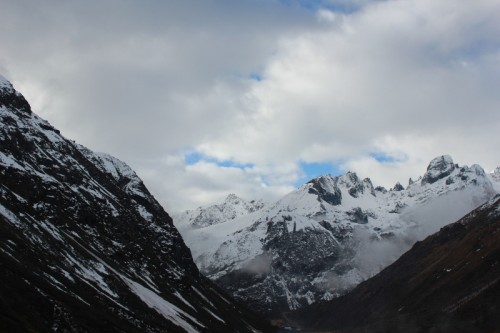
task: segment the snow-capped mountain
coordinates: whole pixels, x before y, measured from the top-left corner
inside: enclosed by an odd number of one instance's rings
[[[0,75],[0,331],[13,332],[255,332],[268,330],[268,326],[236,304],[209,280],[200,274],[189,251],[169,216],[149,192],[134,171],[124,163],[109,155],[95,153],[61,136],[58,130],[32,112],[28,102]]]
[[[462,166],[455,164],[450,156],[444,155],[436,158],[431,161],[424,175],[414,182],[411,178],[405,189],[399,182],[390,190],[374,186],[369,178],[361,179],[354,173],[350,172],[338,177],[326,175],[313,179],[273,204],[233,219],[226,219],[221,211],[212,220],[218,223],[202,227],[188,219],[174,220],[189,247],[200,270],[228,291],[237,299],[245,302],[260,312],[269,316],[278,315],[284,311],[297,309],[320,300],[329,300],[342,294],[376,273],[392,262],[415,242],[434,232],[447,223],[451,223],[492,197],[495,193],[492,183],[480,165]],[[196,213],[188,212],[183,216],[203,216],[203,209],[198,209]]]
[[[255,201],[255,200],[248,202],[234,194],[229,194],[222,203],[198,208],[194,210],[186,211],[182,213],[174,215],[174,219],[180,225],[184,225],[188,224],[192,227],[197,228],[201,228],[236,219],[262,209],[265,204],[261,201]]]

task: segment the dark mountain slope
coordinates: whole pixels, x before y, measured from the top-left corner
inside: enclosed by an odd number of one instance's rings
[[[298,312],[291,314],[290,318],[301,326],[321,330],[331,330],[337,332],[500,332],[500,195],[456,222],[444,227],[437,233],[416,244],[398,260],[374,277],[362,283],[347,295],[329,302],[317,304]]]
[[[223,295],[217,287],[199,273],[187,248],[169,216],[151,195],[137,176],[126,164],[108,155],[95,153],[62,137],[59,132],[32,112],[28,102],[0,75],[0,332],[248,332],[267,331],[269,327]]]

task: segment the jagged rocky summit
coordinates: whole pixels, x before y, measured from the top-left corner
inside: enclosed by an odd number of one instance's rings
[[[95,153],[63,137],[58,130],[32,112],[27,100],[5,79],[0,77],[0,332],[261,332],[269,330],[268,325],[240,306],[198,271],[187,248],[169,216],[149,192],[135,172],[123,162],[106,154]]]
[[[326,301],[342,295],[395,260],[415,242],[436,231],[446,223],[451,223],[489,199],[496,193],[490,178],[479,165],[459,166],[446,154],[432,160],[423,176],[416,181],[410,180],[406,188],[398,182],[390,191],[380,186],[375,187],[369,178],[361,179],[352,171],[340,176],[326,175],[313,179],[274,203],[231,219],[226,218],[223,207],[232,211],[230,201],[174,216],[174,221],[191,249],[196,262],[201,271],[239,300],[248,304],[261,313],[272,318],[280,316],[284,312],[297,309],[319,301]]]

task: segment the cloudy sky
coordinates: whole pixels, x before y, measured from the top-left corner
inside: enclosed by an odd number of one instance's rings
[[[315,176],[325,173],[339,174],[349,170],[389,188],[398,180],[405,184],[409,177],[422,176],[429,161],[436,156],[449,153],[459,165],[478,163],[491,172],[500,162],[500,0],[314,0],[142,0],[45,0],[0,0],[0,72],[26,96],[35,111],[62,131],[65,136],[97,151],[108,152],[131,165],[168,211],[178,211],[217,201],[232,192],[248,200],[258,198],[275,199]]]

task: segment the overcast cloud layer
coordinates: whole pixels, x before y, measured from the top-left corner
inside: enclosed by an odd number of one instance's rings
[[[109,152],[131,165],[168,211],[175,211],[213,202],[232,192],[246,199],[272,199],[284,194],[315,173],[310,165],[332,165],[332,172],[355,171],[362,177],[371,177],[374,184],[388,187],[423,174],[430,159],[440,154],[450,154],[458,164],[480,164],[489,172],[500,164],[500,4],[499,0],[277,1],[187,1],[121,0],[99,1],[34,1],[13,0],[0,2],[0,71],[27,97],[35,111],[61,130],[65,136],[98,151]]]

